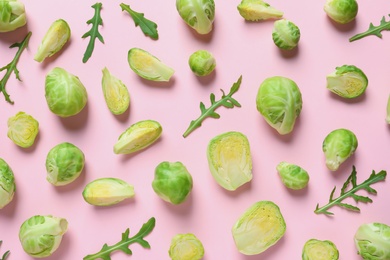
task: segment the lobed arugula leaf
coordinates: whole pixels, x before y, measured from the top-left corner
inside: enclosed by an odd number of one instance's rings
[[[130,6],[123,3],[120,4],[122,11],[127,11],[134,21],[135,25],[140,27],[145,36],[148,36],[153,39],[158,39],[158,37],[157,24],[150,20],[144,17],[144,13],[139,13],[131,9]]]
[[[98,2],[91,6],[91,7],[95,9],[94,15],[91,19],[87,21],[87,25],[92,24],[92,28],[81,37],[84,38],[90,37],[86,50],[83,57],[83,63],[86,63],[91,56],[93,52],[96,38],[100,40],[100,42],[104,44],[104,40],[102,36],[99,31],[99,26],[103,26],[103,21],[101,17],[101,15],[102,3]]]
[[[9,249],[8,251],[6,251],[0,259],[1,260],[6,260],[10,253]],[[1,246],[2,242],[0,239],[0,244]]]
[[[385,17],[384,15],[378,26],[374,26],[371,22],[367,31],[355,35],[349,39],[350,42],[358,40],[371,35],[378,36],[376,37],[382,38],[382,34],[381,32],[385,30],[390,30],[390,21],[386,22]]]

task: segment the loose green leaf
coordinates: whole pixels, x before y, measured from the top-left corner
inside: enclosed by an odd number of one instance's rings
[[[104,44],[104,40],[102,36],[99,31],[99,25],[101,26],[103,25],[103,21],[101,17],[101,15],[102,3],[96,3],[90,7],[95,8],[94,17],[87,21],[87,25],[92,24],[92,28],[81,37],[83,38],[90,37],[90,39],[82,61],[84,62],[82,63],[86,63],[91,56],[93,52],[96,38],[97,38],[101,41],[100,42]]]
[[[122,235],[122,240],[117,243],[111,246],[104,244],[102,248],[99,252],[85,256],[82,260],[94,260],[96,259],[111,260],[111,253],[115,251],[121,251],[128,255],[132,255],[132,251],[128,248],[131,244],[136,243],[140,244],[143,248],[150,248],[150,244],[144,240],[144,237],[151,233],[155,226],[155,217],[151,217],[146,223],[144,223],[140,230],[137,234],[130,238],[129,235],[130,232],[128,228]]]
[[[390,21],[387,21],[386,23],[385,17],[384,15],[378,26],[374,26],[371,22],[367,31],[355,35],[349,39],[350,42],[358,40],[371,35],[378,36],[376,37],[382,38],[382,34],[381,32],[385,30],[389,31],[390,29]]]
[[[354,199],[357,202],[370,203],[373,201],[368,197],[357,195],[356,192],[360,190],[366,190],[370,194],[377,194],[376,190],[375,190],[369,186],[373,184],[385,180],[387,173],[383,170],[376,174],[373,170],[369,178],[360,184],[357,184],[356,177],[357,172],[356,171],[355,166],[353,166],[352,172],[343,185],[339,197],[333,198],[336,187],[332,190],[329,201],[325,206],[319,207],[318,203],[315,210],[315,214],[320,214],[333,215],[333,213],[328,211],[328,209],[334,206],[338,206],[346,209],[351,211],[360,212],[360,210],[358,207],[348,204],[341,202],[345,199],[349,197]],[[347,189],[352,185],[351,189]]]
[[[15,43],[10,46],[10,48],[18,47],[18,50],[13,60],[8,64],[0,69],[0,71],[7,70],[2,79],[0,82],[0,91],[1,93],[2,91],[6,101],[10,103],[10,104],[14,104],[14,101],[11,100],[9,95],[6,90],[6,84],[13,71],[15,75],[17,80],[21,81],[20,77],[19,76],[19,71],[17,68],[17,64],[21,55],[23,51],[28,45],[29,40],[32,34],[30,31],[25,37],[22,42],[18,43]]]
[[[6,260],[10,253],[9,249],[8,251],[6,251],[0,259],[1,260]],[[1,246],[2,242],[0,239],[0,244]]]
[[[134,21],[135,25],[140,27],[145,36],[148,36],[153,39],[158,39],[158,37],[157,24],[150,20],[144,17],[144,13],[139,13],[131,9],[130,6],[123,3],[120,4],[122,11],[127,11]]]
[[[193,131],[201,126],[203,121],[208,117],[217,119],[221,116],[217,113],[215,111],[218,107],[223,106],[227,108],[241,107],[241,104],[235,99],[231,96],[238,91],[240,87],[242,79],[242,76],[240,76],[237,82],[235,82],[231,88],[229,93],[226,96],[225,93],[221,88],[222,94],[222,98],[216,102],[214,93],[210,94],[210,98],[211,106],[207,109],[202,101],[200,104],[201,115],[196,119],[191,121],[189,126],[183,135],[183,137],[187,137]]]

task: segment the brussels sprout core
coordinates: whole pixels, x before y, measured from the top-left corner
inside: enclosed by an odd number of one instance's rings
[[[169,255],[172,260],[199,260],[203,258],[204,254],[204,248],[201,242],[195,235],[191,233],[185,234],[178,234],[172,239],[171,244],[169,250]]]
[[[255,21],[273,19],[278,19],[283,17],[283,12],[280,11],[274,8],[267,3],[262,0],[242,0],[240,4],[237,7],[238,10],[241,16],[246,20],[251,21]]]
[[[358,5],[356,0],[327,0],[324,6],[324,10],[330,18],[336,22],[341,24],[345,24],[350,22],[356,18],[358,11]]]
[[[25,11],[25,7],[23,3],[21,1],[17,0],[1,0],[0,3],[0,32],[9,32],[21,27],[25,25],[27,22]]]
[[[215,59],[211,53],[205,50],[198,50],[191,55],[189,59],[189,65],[194,74],[198,76],[206,76],[210,74],[214,70],[216,66],[216,62]]]
[[[283,19],[274,22],[274,26],[272,34],[273,42],[274,40],[275,45],[281,49],[287,50],[291,50],[297,46],[300,39],[300,29],[293,23],[292,22],[285,19]]]
[[[305,243],[302,254],[302,260],[338,260],[339,258],[339,252],[337,248],[334,243],[328,240],[321,241],[321,240],[314,239],[310,239]]]
[[[19,112],[14,116],[9,118],[7,123],[8,129],[7,136],[17,145],[23,148],[31,147],[34,143],[39,131],[39,124],[37,120],[30,115],[23,112]]]
[[[16,188],[14,175],[12,170],[9,166],[4,160],[0,158],[0,210],[11,202],[14,196],[15,190]]]
[[[215,5],[214,0],[176,0],[176,8],[179,14],[184,21],[199,34],[207,34],[211,32],[215,14]]]

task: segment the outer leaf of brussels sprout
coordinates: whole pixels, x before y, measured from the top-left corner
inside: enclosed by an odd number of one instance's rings
[[[12,169],[9,166],[1,157],[0,159],[0,209],[1,209],[10,203],[13,199],[16,188],[14,176]]]
[[[242,0],[240,4],[237,7],[238,10],[241,16],[246,20],[251,21],[255,21],[273,19],[278,19],[283,17],[283,12],[280,11],[274,8],[267,3],[262,0]]]
[[[178,234],[173,237],[169,250],[169,255],[172,260],[199,260],[203,258],[204,254],[204,249],[203,245],[199,239],[195,235],[191,233],[185,234]]]
[[[386,260],[390,259],[390,226],[383,223],[376,222],[372,223],[363,224],[359,227],[354,236],[354,242],[359,254],[363,259],[368,260]]]
[[[107,105],[109,109],[114,115],[118,115],[122,114],[129,108],[130,102],[130,97],[129,92],[127,88],[122,81],[117,78],[110,73],[107,68],[104,68],[102,72],[103,72],[102,83],[102,88],[105,100]]]
[[[288,188],[296,190],[302,189],[306,187],[309,181],[309,175],[306,170],[305,170],[299,166],[285,162],[282,162],[277,165],[277,170],[282,181],[284,185]]]
[[[198,76],[206,76],[208,75],[215,69],[216,65],[216,61],[212,54],[209,52],[205,50],[198,50],[191,55],[189,59],[189,65],[194,74]]]
[[[324,10],[330,18],[336,22],[341,24],[345,24],[354,20],[357,15],[358,11],[358,5],[356,0],[327,0],[324,6]]]
[[[215,5],[214,0],[176,0],[176,7],[178,12],[181,17],[188,25],[194,29],[200,34],[207,34],[212,31],[212,27],[215,15]]]
[[[332,242],[328,240],[320,241],[322,240],[313,239],[309,239],[304,245],[302,253],[302,260],[338,260],[339,258],[339,252],[335,244]]]
[[[9,118],[7,123],[8,125],[8,131],[7,136],[17,145],[23,148],[31,147],[34,143],[39,131],[39,124],[37,120],[30,115],[29,115],[24,112],[19,112],[14,116]]]
[[[287,50],[291,50],[297,46],[300,39],[300,29],[293,23],[292,22],[285,19],[275,21],[272,36],[275,45],[281,49]]]
[[[26,24],[27,20],[26,21],[25,7],[23,3],[17,0],[4,0],[0,1],[0,33],[3,32],[7,32],[15,30],[20,27],[24,26]]]

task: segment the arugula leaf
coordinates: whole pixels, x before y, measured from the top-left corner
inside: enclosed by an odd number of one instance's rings
[[[203,102],[200,103],[201,114],[196,120],[192,120],[189,126],[183,135],[183,137],[187,137],[190,133],[201,126],[203,121],[208,117],[217,119],[221,116],[217,113],[215,111],[218,107],[223,106],[227,108],[241,107],[240,103],[231,96],[238,91],[240,87],[242,79],[242,76],[240,76],[237,82],[233,84],[229,92],[226,96],[224,92],[221,88],[222,94],[222,98],[216,102],[214,93],[210,94],[211,105],[207,110]]]
[[[336,188],[335,186],[330,195],[328,204],[321,207],[317,204],[315,211],[316,214],[320,214],[333,215],[333,213],[328,211],[328,209],[334,206],[338,206],[346,209],[351,211],[360,212],[360,210],[358,207],[348,204],[341,202],[345,199],[349,197],[353,198],[356,202],[371,203],[372,199],[368,197],[362,196],[355,194],[358,190],[365,190],[371,194],[377,194],[376,190],[375,190],[369,186],[380,181],[385,180],[387,173],[383,170],[376,174],[373,170],[369,178],[360,184],[357,184],[356,174],[357,173],[354,165],[352,171],[352,172],[341,188],[340,195],[338,198],[333,198]],[[350,185],[352,185],[352,189],[347,190]]]
[[[1,260],[6,260],[10,253],[9,249],[8,251],[6,251],[0,259]],[[2,242],[0,239],[0,244],[1,246]]]
[[[152,21],[149,20],[144,17],[144,13],[139,13],[131,9],[130,6],[123,3],[120,4],[122,11],[127,11],[130,15],[134,21],[135,25],[140,27],[145,36],[148,36],[153,39],[158,39],[158,37],[157,24]]]
[[[358,40],[367,36],[372,35],[382,38],[382,36],[381,32],[385,30],[390,30],[390,21],[386,22],[385,17],[384,15],[378,26],[374,26],[371,22],[368,29],[368,30],[364,32],[357,34],[349,39],[350,42]]]
[[[104,40],[102,36],[98,30],[99,30],[99,25],[103,26],[103,21],[101,17],[101,15],[102,3],[95,3],[95,4],[91,6],[91,7],[95,9],[94,15],[91,19],[87,21],[87,25],[92,24],[92,28],[81,37],[83,38],[90,37],[90,39],[82,61],[84,62],[82,63],[86,63],[91,56],[93,52],[96,38],[97,38],[101,41],[100,42],[104,44]]]
[[[130,232],[128,228],[123,234],[122,232],[122,240],[117,243],[111,246],[104,244],[101,250],[97,253],[85,256],[82,260],[94,260],[96,259],[111,260],[111,253],[119,250],[125,253],[125,254],[132,255],[132,251],[128,248],[130,244],[136,243],[140,244],[143,248],[150,248],[150,244],[146,241],[143,238],[152,232],[155,226],[155,217],[151,217],[146,223],[145,222],[137,234],[130,238],[129,237]]]

